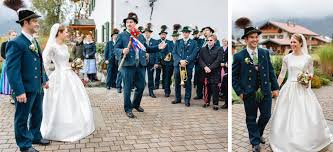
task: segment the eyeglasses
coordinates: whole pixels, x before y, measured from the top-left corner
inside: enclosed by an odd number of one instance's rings
[[[214,41],[212,40],[205,40],[208,41]]]

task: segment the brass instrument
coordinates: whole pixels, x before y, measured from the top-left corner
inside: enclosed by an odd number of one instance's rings
[[[180,74],[181,84],[180,85],[184,87],[185,87],[185,83],[187,80],[188,79],[186,65],[185,67],[181,67],[180,65],[179,69],[180,67]]]
[[[165,56],[164,61],[168,62],[171,61],[172,57],[171,51],[170,53],[169,53]]]

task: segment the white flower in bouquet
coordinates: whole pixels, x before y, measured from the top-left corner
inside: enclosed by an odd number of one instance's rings
[[[303,85],[307,87],[308,87],[311,79],[311,75],[310,77],[309,73],[305,72],[302,72],[298,74],[297,81],[298,82]]]

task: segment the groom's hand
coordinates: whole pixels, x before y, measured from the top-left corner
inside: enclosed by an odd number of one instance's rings
[[[274,90],[276,91],[273,91],[272,95],[274,96],[272,97],[277,97],[279,95],[279,91],[278,90]]]
[[[50,88],[49,87],[48,82],[46,82],[43,87],[46,89]]]
[[[16,98],[19,103],[26,103],[27,101],[26,94],[24,93],[20,95],[16,97]]]
[[[243,94],[240,94],[239,96],[243,102]]]

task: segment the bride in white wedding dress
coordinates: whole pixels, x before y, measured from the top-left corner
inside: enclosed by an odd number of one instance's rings
[[[95,129],[92,110],[89,98],[81,80],[71,68],[69,62],[69,56],[68,48],[64,42],[68,38],[67,28],[63,25],[57,23],[52,26],[50,36],[43,53],[44,65],[49,77],[49,89],[45,90],[43,105],[43,116],[41,128],[41,131],[43,138],[51,140],[73,142],[81,139],[91,134]],[[50,75],[48,70],[52,60],[56,68]]]
[[[291,49],[294,51],[283,58],[283,63],[280,75],[278,80],[280,87],[288,70],[288,77],[286,82],[281,89],[280,94],[277,99],[274,113],[272,119],[272,126],[270,132],[270,143],[271,147],[274,152],[317,152],[329,145],[332,141],[332,136],[328,127],[319,103],[314,93],[311,89],[311,86],[307,87],[296,81],[299,73],[303,72],[303,73],[307,72],[313,77],[313,62],[310,55],[308,53],[306,41],[303,35],[299,34],[294,34],[291,38]]]

